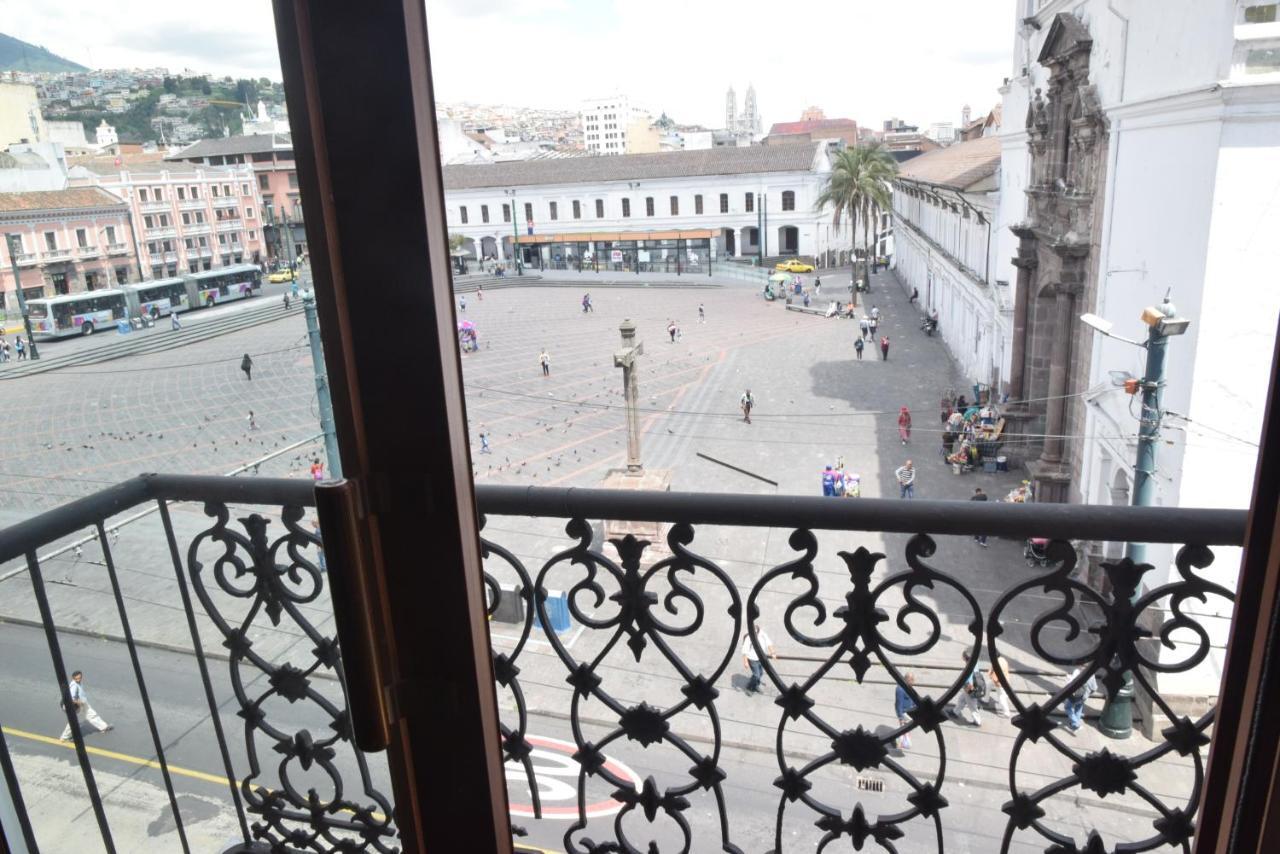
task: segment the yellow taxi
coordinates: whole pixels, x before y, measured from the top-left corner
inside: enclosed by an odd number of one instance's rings
[[[791,259],[776,264],[775,269],[779,271],[793,273],[805,273],[814,272],[815,268],[813,265],[805,263],[797,259]]]
[[[267,278],[268,282],[273,283],[289,282],[296,278],[296,273],[287,268],[270,273]]]

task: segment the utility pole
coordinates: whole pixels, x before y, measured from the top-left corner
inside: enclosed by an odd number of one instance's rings
[[[34,339],[28,310],[20,278],[17,255],[21,253],[21,235],[7,233],[5,237],[8,250],[18,303],[27,339],[28,358],[33,361],[39,359],[39,353]]]
[[[330,479],[340,479],[342,475],[342,467],[336,437],[333,409],[322,346],[314,296],[309,288],[302,296],[303,305],[315,375],[315,381],[320,423],[324,439],[328,475]]]
[[[763,228],[761,233],[763,254],[762,257],[762,264],[768,256],[767,246],[769,241],[767,240],[768,230],[767,193],[762,194],[763,212]]]
[[[762,237],[763,239],[763,225],[761,199],[761,193],[756,193],[757,231],[757,266],[762,268],[764,261]]]
[[[1162,420],[1161,397],[1165,382],[1165,360],[1168,338],[1185,332],[1191,321],[1176,316],[1176,307],[1166,298],[1160,308],[1150,307],[1144,310],[1142,318],[1149,326],[1147,341],[1143,345],[1147,351],[1145,373],[1140,383],[1142,398],[1132,500],[1131,506],[1153,506],[1155,497],[1156,452]],[[1099,731],[1114,739],[1126,739],[1132,734],[1134,685],[1132,673],[1125,671],[1121,688],[1108,696],[1099,721]],[[1146,543],[1128,542],[1124,555],[1136,565],[1148,563]],[[1139,598],[1140,590],[1137,585],[1132,591],[1117,591],[1127,593],[1129,607]]]
[[[505,191],[510,200],[510,211],[513,230],[513,244],[512,249],[517,272],[517,275],[522,276],[523,274],[520,251],[517,207],[516,198],[516,191],[514,189]]]

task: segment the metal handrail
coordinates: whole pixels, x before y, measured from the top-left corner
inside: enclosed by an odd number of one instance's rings
[[[780,496],[674,492],[641,493],[589,488],[480,485],[475,488],[480,513],[565,518],[607,518],[630,521],[665,522],[903,533],[1010,536],[1240,546],[1244,540],[1248,511],[1199,508],[1159,508],[1053,504],[1008,504],[989,502],[871,499],[834,500],[815,496]],[[314,484],[311,480],[274,478],[239,479],[208,475],[143,474],[0,530],[0,563],[25,555],[28,551],[144,502],[156,499],[315,506]]]

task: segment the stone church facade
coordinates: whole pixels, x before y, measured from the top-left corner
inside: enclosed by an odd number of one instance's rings
[[[1017,402],[1010,416],[1017,432],[1033,437],[1025,445],[1037,501],[1058,503],[1072,500],[1072,485],[1081,475],[1080,443],[1067,438],[1084,434],[1086,415],[1081,394],[1087,389],[1090,373],[1088,331],[1078,318],[1096,304],[1098,285],[1098,250],[1102,220],[1107,144],[1107,123],[1088,73],[1092,40],[1083,24],[1071,14],[1056,15],[1037,61],[1050,72],[1047,91],[1037,90],[1025,117],[1030,164],[1026,220],[1011,228],[1018,239],[1016,293],[1010,395]]]

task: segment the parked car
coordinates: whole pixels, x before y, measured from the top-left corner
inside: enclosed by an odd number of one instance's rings
[[[791,259],[776,264],[775,269],[779,271],[794,273],[805,273],[814,272],[815,268],[812,264],[808,264],[796,259]]]

